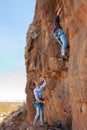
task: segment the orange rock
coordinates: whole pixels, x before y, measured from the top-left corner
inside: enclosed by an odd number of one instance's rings
[[[34,118],[35,112],[35,110],[32,103],[33,92],[33,88],[32,81],[36,79],[38,79],[42,76],[46,78],[47,84],[46,88],[44,92],[44,95],[46,99],[45,110],[45,120],[50,123],[51,123],[57,120],[61,120],[65,127],[70,130],[72,126],[72,130],[83,130],[87,129],[87,110],[87,104],[86,106],[87,98],[87,91],[86,93],[87,87],[87,54],[87,4],[87,0],[64,0],[64,7],[62,12],[60,15],[61,24],[64,30],[68,29],[67,30],[66,35],[68,39],[70,47],[69,55],[70,55],[68,63],[68,67],[67,64],[67,60],[62,62],[57,58],[60,56],[60,46],[54,38],[53,35],[52,30],[52,26],[53,20],[56,14],[55,11],[56,7],[60,5],[60,1],[56,2],[57,1],[51,0],[46,1],[42,0],[41,1],[37,0],[36,4],[35,15],[34,19],[32,23],[32,24],[27,32],[27,42],[25,51],[27,80],[26,88],[27,92],[27,107],[28,111],[27,120],[32,124]],[[63,71],[61,71],[61,68],[64,68]],[[32,29],[31,26],[35,28]],[[67,67],[66,66],[69,68],[65,69]]]

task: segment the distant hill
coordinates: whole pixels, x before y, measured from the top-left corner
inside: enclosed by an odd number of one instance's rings
[[[4,118],[2,122],[1,121],[0,130],[17,130],[21,129],[22,130],[22,128],[25,128],[26,129],[28,125],[27,121],[26,123],[25,120],[26,122],[26,117],[27,113],[26,104],[21,103],[7,102],[9,103],[5,102],[4,103],[0,103],[0,108],[1,106],[0,110],[2,119],[3,118]]]
[[[0,121],[1,121],[8,116],[11,112],[16,110],[23,105],[23,102],[0,102]]]

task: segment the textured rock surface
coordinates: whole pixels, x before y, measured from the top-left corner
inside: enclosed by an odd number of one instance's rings
[[[61,24],[65,32],[70,45],[70,57],[68,62],[62,61],[60,61],[58,57],[60,54],[60,46],[56,41],[53,36],[52,31],[52,24],[56,13],[55,12],[56,7],[61,5],[61,0],[36,0],[36,6],[34,19],[27,32],[26,41],[25,55],[25,59],[27,78],[26,88],[27,100],[27,104],[28,112],[27,119],[31,124],[32,122],[34,117],[35,111],[31,102],[33,94],[33,88],[32,81],[34,80],[38,80],[42,77],[46,77],[47,85],[44,94],[46,99],[45,110],[45,120],[50,123],[54,122],[52,121],[60,120],[66,128],[70,130],[70,126],[71,126],[73,130],[86,130],[87,128],[87,73],[87,0],[62,0],[63,3],[64,1],[64,8],[60,16]]]
[[[27,122],[26,121],[27,112],[26,105],[22,105],[24,106],[21,106],[18,110],[14,111],[6,117],[0,125],[0,130],[27,130],[25,129],[29,127],[29,123]]]

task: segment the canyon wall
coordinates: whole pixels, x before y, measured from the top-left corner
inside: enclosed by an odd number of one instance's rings
[[[34,118],[35,112],[35,110],[32,103],[33,91],[34,87],[33,86],[33,80],[35,80],[40,81],[42,77],[45,77],[47,83],[46,87],[44,91],[44,96],[46,101],[45,106],[45,120],[50,124],[55,121],[61,121],[64,126],[69,130],[71,129],[74,130],[86,130],[87,128],[87,73],[87,1],[85,0],[36,0],[36,2],[35,15],[32,23],[29,27],[26,37],[25,58],[26,72],[27,76],[26,91],[25,89],[27,96],[27,106],[28,112],[27,119],[31,125],[32,123]],[[68,54],[69,52],[69,60],[67,61],[63,61],[59,59],[60,53],[60,46],[53,36],[52,27],[53,21],[56,15],[56,11],[55,10],[56,8],[61,6],[62,3],[64,3],[64,6],[62,11],[60,15],[60,18],[61,24],[66,35],[69,43],[70,48]]]

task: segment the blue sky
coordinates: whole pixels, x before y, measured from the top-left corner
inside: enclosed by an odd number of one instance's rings
[[[0,101],[3,100],[9,101],[14,100],[25,100],[26,96],[24,91],[26,83],[26,74],[24,56],[24,50],[26,43],[26,33],[30,24],[32,21],[34,16],[35,0],[0,0]]]

